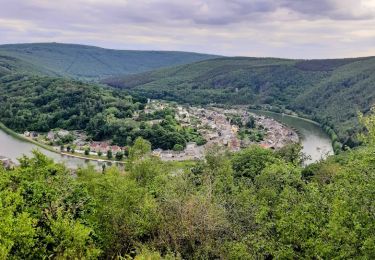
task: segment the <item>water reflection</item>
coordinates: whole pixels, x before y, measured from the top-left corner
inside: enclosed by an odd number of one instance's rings
[[[278,121],[286,125],[296,129],[301,139],[301,142],[303,146],[303,152],[311,157],[306,163],[308,164],[314,162],[333,154],[333,150],[330,138],[321,128],[319,125],[313,122],[300,118],[283,114],[270,112],[266,111],[262,111],[252,110],[251,112],[258,114],[267,116],[273,118]]]
[[[44,149],[31,143],[17,139],[9,135],[0,129],[0,154],[9,158],[13,161],[17,163],[18,161],[17,159],[23,156],[23,155],[30,156],[32,155],[32,151],[36,149],[40,151],[57,162],[65,164],[68,168],[75,169],[87,166],[88,165],[93,165],[96,170],[102,170],[103,164],[110,168],[113,164],[112,162],[96,161],[85,159],[77,158],[65,155],[61,155]],[[124,165],[120,163],[115,163],[120,169],[124,169]]]

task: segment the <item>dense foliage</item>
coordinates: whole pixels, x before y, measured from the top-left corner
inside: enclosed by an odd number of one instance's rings
[[[22,63],[31,64],[33,70],[38,70],[45,75],[56,76],[66,76],[85,79],[95,79],[107,76],[131,74],[174,65],[184,64],[207,59],[214,58],[215,56],[197,53],[164,51],[136,51],[116,50],[106,49],[90,46],[70,44],[48,43],[37,43],[33,44],[18,44],[0,45],[0,69],[1,67],[1,56],[13,59],[17,59]]]
[[[341,142],[351,147],[358,144],[354,137],[358,130],[357,111],[366,113],[375,102],[374,81],[375,58],[367,58],[331,60],[292,60],[263,58],[219,58],[186,65],[128,76],[107,79],[104,82],[116,87],[125,88],[132,92],[153,98],[166,99],[195,104],[206,104],[210,103],[227,104],[240,104],[265,107],[277,111],[287,111],[292,110],[318,121],[336,132]]]
[[[152,145],[138,138],[129,152],[129,164],[126,172],[119,172],[116,168],[106,169],[102,175],[90,168],[78,170],[73,177],[65,167],[54,163],[39,153],[35,153],[33,158],[21,158],[21,165],[13,170],[0,169],[0,258],[29,259],[49,258],[108,259],[119,256],[140,259],[180,259],[260,259],[269,258],[288,259],[305,258],[309,259],[358,258],[371,259],[375,257],[375,191],[374,146],[366,147],[346,152],[305,168],[301,167],[301,149],[296,145],[289,146],[277,152],[255,146],[231,155],[215,148],[207,154],[205,161],[201,161],[181,172],[148,155]]]
[[[29,130],[42,131],[48,131],[53,128],[76,129],[84,129],[93,123],[96,115],[100,113],[104,116],[114,116],[118,118],[129,118],[141,105],[141,103],[133,102],[132,98],[123,94],[119,91],[111,91],[103,89],[96,85],[82,84],[84,83],[60,79],[34,76],[10,75],[0,79],[0,86],[2,94],[0,98],[1,109],[0,114],[1,120],[4,124],[17,131]]]
[[[128,96],[124,91],[105,88],[98,85],[63,79],[37,76],[27,76],[16,74],[11,74],[0,78],[0,90],[2,94],[0,98],[0,121],[10,128],[18,132],[29,131],[47,132],[52,129],[59,128],[70,130],[85,130],[92,140],[111,140],[115,144],[123,146],[132,144],[135,139],[140,136],[148,140],[152,143],[153,148],[172,149],[176,146],[184,148],[187,142],[192,141],[202,144],[206,141],[192,127],[181,127],[174,118],[174,111],[157,111],[152,114],[144,114],[143,109],[147,99]],[[145,122],[152,119],[160,119],[160,123],[152,125]],[[132,116],[136,113],[140,114],[137,120]]]

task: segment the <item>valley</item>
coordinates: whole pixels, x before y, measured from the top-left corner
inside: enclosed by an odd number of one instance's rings
[[[292,260],[307,259],[318,260],[375,259],[375,0],[321,0],[317,1],[289,0],[194,0],[190,1],[142,0],[70,0],[58,1],[36,0],[0,0],[0,260]]]
[[[374,57],[330,60],[300,60],[269,58],[223,57],[190,53],[115,51],[87,46],[58,44],[0,45],[0,205],[0,259],[11,259],[185,259],[346,259],[359,258],[372,259],[374,255],[374,203],[375,177],[374,173],[375,121],[373,78]]]

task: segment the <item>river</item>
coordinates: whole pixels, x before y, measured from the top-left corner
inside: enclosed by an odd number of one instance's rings
[[[110,166],[113,164],[109,162],[102,162],[85,159],[76,158],[68,156],[63,155],[46,150],[32,143],[20,140],[6,133],[0,129],[0,155],[5,156],[9,158],[14,162],[18,162],[18,158],[22,157],[23,153],[28,156],[32,155],[32,151],[36,149],[42,152],[46,155],[51,158],[56,162],[65,164],[68,168],[75,169],[86,166],[89,164],[93,165],[97,170],[101,170],[104,163],[106,166]]]
[[[301,118],[265,111],[250,111],[252,112],[270,117],[288,126],[295,128],[299,133],[303,147],[303,152],[311,158],[305,162],[307,164],[314,162],[328,155],[333,154],[333,151],[330,139],[326,133],[322,130],[318,124]],[[44,153],[44,154],[58,162],[64,163],[69,168],[76,168],[84,166],[90,163],[97,169],[101,169],[104,162],[95,161],[70,157],[51,152],[46,150],[31,143],[17,139],[7,134],[2,130],[0,128],[0,155],[8,157],[15,162],[24,154],[27,155],[31,155],[32,150],[38,149]],[[111,163],[106,163],[107,167],[111,165]]]
[[[284,124],[297,130],[301,139],[301,143],[303,146],[303,152],[311,158],[304,163],[309,164],[315,162],[327,156],[333,154],[333,150],[330,138],[322,129],[317,123],[301,118],[295,116],[291,116],[283,114],[265,111],[250,110],[251,112],[273,118],[278,121]]]

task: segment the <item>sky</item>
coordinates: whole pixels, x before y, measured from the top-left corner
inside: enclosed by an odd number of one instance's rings
[[[279,57],[288,58],[333,58],[367,56],[375,56],[375,0],[0,0],[0,43],[58,42],[84,44],[116,49],[157,50],[166,50],[189,51],[234,56]]]

